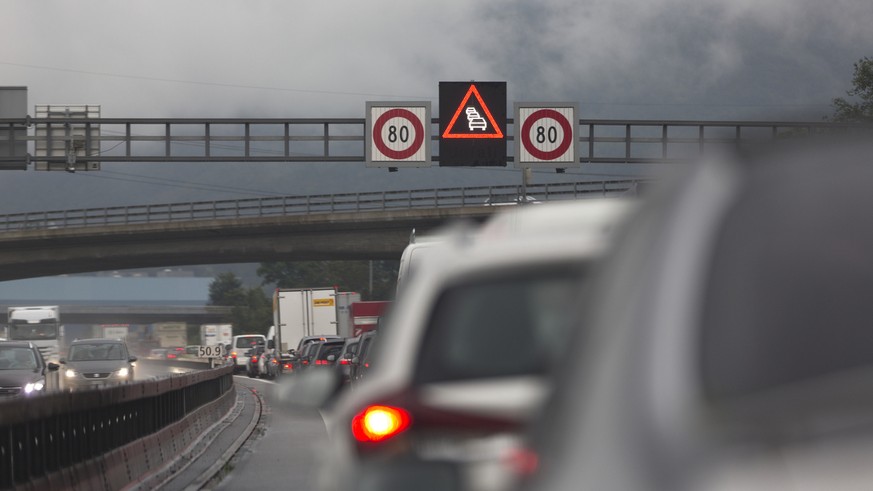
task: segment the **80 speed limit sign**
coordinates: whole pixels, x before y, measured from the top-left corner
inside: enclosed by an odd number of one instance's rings
[[[368,167],[422,167],[431,165],[430,138],[430,102],[371,102],[366,102],[366,143],[365,156]]]
[[[578,165],[577,139],[577,107],[575,103],[515,103],[515,121],[516,133],[515,141],[516,167],[538,167],[563,168]]]

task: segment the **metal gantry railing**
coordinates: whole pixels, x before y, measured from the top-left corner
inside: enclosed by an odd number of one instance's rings
[[[32,161],[38,168],[50,170],[81,169],[98,169],[101,162],[363,162],[365,158],[365,118],[355,118],[37,118],[0,118],[0,169],[23,168]],[[641,163],[682,161],[697,157],[705,149],[712,146],[757,144],[771,139],[851,130],[865,125],[850,123],[786,121],[621,120],[579,119],[578,124],[579,165],[589,163]],[[34,144],[45,151],[21,156],[22,142]],[[439,143],[438,131],[433,131],[431,141]],[[439,125],[439,118],[432,118],[431,125]],[[439,152],[435,150],[433,160],[439,162]],[[507,141],[514,141],[514,136],[508,132]],[[514,125],[514,119],[508,118],[507,126]],[[506,160],[513,163],[513,155]]]
[[[649,182],[642,180],[611,180],[586,182],[528,184],[524,190],[521,185],[511,185],[424,189],[256,198],[107,207],[33,212],[0,215],[0,230],[4,231],[139,224],[147,223],[262,217],[273,216],[427,208],[466,207],[512,202],[524,194],[540,201],[567,200],[634,193],[638,185]]]

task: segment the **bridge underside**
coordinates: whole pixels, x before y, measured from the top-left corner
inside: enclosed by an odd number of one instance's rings
[[[66,229],[11,231],[0,235],[0,281],[43,276],[122,269],[186,265],[278,261],[399,259],[412,231],[427,232],[454,220],[482,220],[495,210],[491,207],[397,210],[205,220],[185,222],[145,223]]]

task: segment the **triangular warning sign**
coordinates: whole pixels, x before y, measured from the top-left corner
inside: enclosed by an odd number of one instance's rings
[[[475,85],[471,84],[468,90],[443,133],[441,138],[474,139],[502,139],[504,136],[499,126],[493,117],[490,110],[485,103]],[[475,96],[482,113],[474,105],[468,105],[471,96]],[[458,118],[463,114],[464,118]]]

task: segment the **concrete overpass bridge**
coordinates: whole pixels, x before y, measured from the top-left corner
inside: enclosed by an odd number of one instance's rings
[[[541,201],[563,200],[621,195],[636,190],[637,180],[532,185],[454,188],[249,199],[83,209],[0,215],[0,281],[71,273],[179,265],[301,260],[397,259],[408,241],[411,230],[427,231],[453,220],[482,220],[501,207],[490,204],[513,201],[517,196],[527,194]]]

